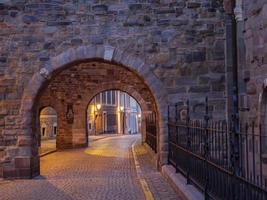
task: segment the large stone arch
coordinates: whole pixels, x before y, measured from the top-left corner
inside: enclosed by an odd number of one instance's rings
[[[119,89],[125,91],[129,94],[136,97],[141,102],[139,102],[142,106],[143,116],[145,116],[149,113],[158,113],[158,110],[155,104],[155,100],[149,88],[144,84],[142,80],[129,70],[119,65],[97,60],[86,60],[69,66],[65,69],[55,75],[49,83],[40,92],[37,99],[36,99],[33,113],[38,117],[40,108],[47,106],[54,106],[59,113],[59,124],[57,146],[59,149],[63,149],[77,147],[82,147],[87,146],[87,138],[84,125],[86,124],[85,113],[88,103],[88,98],[90,99],[98,93],[104,90],[113,89]],[[70,104],[73,114],[73,122],[69,123],[66,120],[66,109]],[[39,136],[38,132],[39,132],[38,126],[36,126],[35,135]],[[145,121],[143,121],[143,128],[145,127]],[[143,135],[145,134],[145,129],[143,129]],[[111,72],[113,75],[109,76]],[[37,117],[33,117],[34,120]]]
[[[167,160],[168,145],[167,122],[166,124],[167,116],[167,95],[161,82],[154,74],[151,69],[153,66],[148,65],[140,58],[130,54],[126,51],[122,51],[116,48],[109,46],[90,46],[84,46],[69,49],[57,56],[53,57],[47,62],[42,69],[34,74],[28,85],[25,89],[23,95],[20,112],[21,116],[21,133],[18,138],[18,146],[24,146],[23,148],[28,152],[32,151],[27,144],[31,144],[34,136],[32,128],[32,119],[34,116],[32,112],[34,104],[39,92],[52,76],[59,71],[64,69],[65,67],[74,63],[92,59],[99,59],[105,62],[115,63],[129,69],[142,79],[151,91],[154,97],[157,108],[159,130],[158,131],[158,160],[161,165],[166,164]],[[31,174],[32,177],[38,170],[34,169],[37,161],[32,160],[31,156],[27,157],[25,153],[24,154],[25,159],[29,159]],[[125,90],[125,89],[117,87],[117,89]]]

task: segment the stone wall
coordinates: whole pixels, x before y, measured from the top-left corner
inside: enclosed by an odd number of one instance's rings
[[[186,98],[191,97],[194,110],[198,111],[203,109],[203,100],[207,94],[210,98],[210,106],[214,118],[222,118],[225,110],[225,101],[224,33],[223,10],[221,1],[209,0],[189,1],[185,0],[141,1],[77,1],[73,2],[48,0],[44,1],[16,0],[18,1],[5,0],[0,3],[0,99],[0,177],[3,173],[3,163],[11,169],[18,168],[28,169],[19,171],[15,176],[20,177],[26,176],[28,172],[29,159],[22,160],[31,154],[31,149],[27,148],[33,137],[29,132],[31,122],[24,116],[32,114],[25,111],[31,104],[24,103],[35,98],[36,90],[42,82],[42,77],[38,75],[41,69],[53,70],[49,66],[60,67],[61,63],[57,61],[58,55],[65,65],[72,53],[66,53],[83,46],[92,46],[96,48],[95,55],[100,55],[102,46],[110,46],[118,50],[116,55],[120,60],[124,59],[126,65],[133,65],[137,71],[146,82],[151,82],[153,95],[158,99],[159,105],[166,97],[168,103],[173,104],[178,102],[183,105]],[[167,137],[161,135],[161,140],[166,142],[160,147],[166,154],[167,146]],[[166,124],[162,121],[158,123],[162,130],[167,130]],[[161,110],[160,120],[164,118],[166,114]],[[21,159],[16,162],[14,158],[18,155]],[[130,54],[139,59],[129,59]],[[46,76],[46,70],[41,71],[42,76]],[[28,85],[32,80],[33,84],[28,89]],[[65,126],[66,135],[69,127]],[[87,58],[83,51],[82,57]],[[76,96],[67,98],[80,98]],[[72,140],[70,135],[67,140]],[[77,54],[75,58],[81,58]]]
[[[267,29],[266,25],[267,17],[267,0],[257,0],[252,3],[248,0],[243,0],[244,6],[244,21],[241,23],[244,23],[243,37],[245,46],[240,46],[239,48],[245,48],[245,55],[239,55],[240,59],[245,61],[239,65],[240,86],[240,99],[241,117],[244,122],[250,122],[254,121],[257,125],[262,121],[264,116],[262,115],[264,111],[262,105],[267,103],[267,102],[263,102],[266,91],[264,92],[266,87],[267,69]]]

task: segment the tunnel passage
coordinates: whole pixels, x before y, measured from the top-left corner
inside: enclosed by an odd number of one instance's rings
[[[133,97],[138,103],[140,105],[142,118],[141,125],[141,133],[144,142],[145,140],[145,117],[151,113],[157,113],[157,109],[155,100],[150,90],[143,80],[134,72],[121,65],[99,61],[87,61],[70,65],[55,73],[51,77],[40,91],[35,101],[34,108],[34,113],[37,117],[42,109],[43,108],[49,106],[54,108],[57,114],[57,135],[56,146],[58,150],[80,147],[88,147],[88,135],[86,118],[87,112],[87,108],[91,99],[99,93],[108,90],[119,90],[127,93]],[[38,159],[37,147],[39,143],[41,135],[37,118],[33,116],[34,124],[36,124],[34,132],[35,138],[33,143],[34,147],[33,156]]]

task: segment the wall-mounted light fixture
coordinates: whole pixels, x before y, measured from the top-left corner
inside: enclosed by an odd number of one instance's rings
[[[73,104],[68,104],[67,106],[66,119],[69,124],[72,124],[74,120],[74,119]]]

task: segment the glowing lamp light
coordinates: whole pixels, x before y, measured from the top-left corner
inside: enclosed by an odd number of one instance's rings
[[[122,105],[120,108],[120,111],[124,111],[124,107]]]
[[[138,118],[141,118],[141,114],[138,114]]]
[[[96,106],[97,110],[100,110],[101,108],[101,104],[97,104]]]

